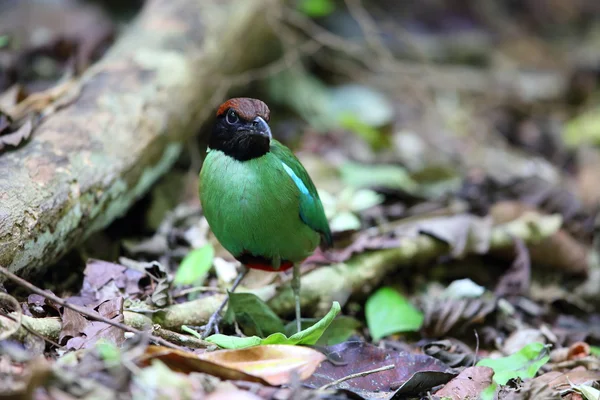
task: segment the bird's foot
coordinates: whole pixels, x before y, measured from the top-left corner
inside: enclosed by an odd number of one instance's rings
[[[202,338],[203,339],[204,339],[209,336],[213,333],[218,334],[219,330],[218,326],[220,321],[221,321],[221,317],[218,311],[214,313],[213,313],[211,317],[209,319],[207,324],[203,327]]]

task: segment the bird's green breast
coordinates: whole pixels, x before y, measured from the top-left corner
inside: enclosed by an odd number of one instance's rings
[[[300,219],[300,190],[289,174],[284,163],[276,156],[270,152],[258,158],[241,162],[217,150],[209,150],[200,174],[200,197],[204,214],[213,232],[222,245],[236,257],[245,252],[270,259],[279,257],[283,260],[297,262],[307,258],[318,245],[320,240],[319,234]]]

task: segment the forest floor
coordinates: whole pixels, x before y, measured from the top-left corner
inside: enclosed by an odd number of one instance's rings
[[[0,397],[31,399],[161,398],[182,399],[382,399],[401,398],[458,399],[600,399],[600,70],[600,7],[592,0],[581,0],[568,7],[551,0],[456,2],[375,2],[306,0],[283,10],[274,28],[286,55],[307,42],[309,51],[292,55],[293,63],[273,63],[233,94],[262,98],[271,108],[273,135],[293,149],[317,185],[334,237],[334,249],[318,251],[302,265],[303,330],[296,334],[289,274],[251,271],[231,298],[219,334],[202,339],[198,332],[226,293],[241,267],[213,236],[199,206],[197,180],[210,127],[204,128],[171,170],[121,218],[89,238],[41,276],[24,281],[0,267],[7,280],[0,295]],[[30,141],[39,113],[107,49],[134,16],[136,9],[114,9],[116,2],[101,2],[113,12],[64,0],[39,12],[25,24],[16,24],[9,7],[0,11],[0,74],[0,155]],[[53,23],[57,12],[73,24]]]

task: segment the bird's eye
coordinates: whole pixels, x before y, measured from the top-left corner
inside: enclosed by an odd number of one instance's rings
[[[239,120],[239,118],[236,112],[232,110],[231,110],[227,113],[226,118],[226,120],[228,124],[232,125],[238,122]]]

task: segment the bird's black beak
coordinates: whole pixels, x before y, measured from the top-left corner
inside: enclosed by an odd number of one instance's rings
[[[266,138],[268,138],[269,143],[272,137],[272,136],[270,128],[266,121],[261,117],[256,117],[252,122],[252,132],[253,134],[262,136]]]

